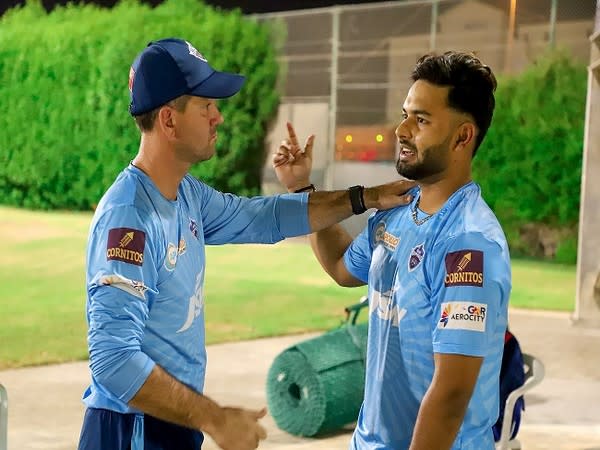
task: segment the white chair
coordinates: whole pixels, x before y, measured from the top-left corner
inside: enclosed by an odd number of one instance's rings
[[[7,450],[7,436],[8,404],[8,400],[7,391],[1,383],[0,385],[0,450]]]
[[[510,439],[512,432],[512,415],[517,399],[537,385],[543,380],[545,373],[544,366],[540,360],[529,354],[523,353],[523,357],[525,368],[525,381],[523,385],[510,393],[506,401],[500,439],[496,444],[496,450],[521,450],[521,444],[517,438]]]

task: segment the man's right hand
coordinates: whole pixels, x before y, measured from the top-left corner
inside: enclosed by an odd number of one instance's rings
[[[253,450],[258,447],[260,440],[264,440],[267,436],[265,428],[258,423],[258,420],[262,418],[266,415],[266,407],[258,411],[231,407],[223,407],[221,410],[222,414],[215,426],[214,430],[207,431],[218,446],[224,450]]]

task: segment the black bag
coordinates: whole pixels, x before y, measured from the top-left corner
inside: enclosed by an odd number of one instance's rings
[[[496,442],[500,439],[506,403],[506,401],[511,392],[523,385],[525,381],[525,373],[523,357],[519,343],[513,334],[508,329],[505,333],[504,350],[502,360],[500,376],[499,415],[497,422],[493,427],[494,438]],[[515,404],[512,416],[511,434],[510,439],[516,437],[520,425],[522,412],[525,408],[524,396],[520,396]]]

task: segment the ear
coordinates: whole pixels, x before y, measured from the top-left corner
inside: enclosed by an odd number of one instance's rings
[[[171,107],[165,106],[160,108],[157,115],[156,122],[160,129],[167,138],[174,138],[176,133],[175,132],[175,116]]]
[[[459,150],[470,149],[474,146],[477,133],[477,129],[474,123],[469,121],[461,124],[458,128],[455,135],[456,137],[454,143],[454,150]]]

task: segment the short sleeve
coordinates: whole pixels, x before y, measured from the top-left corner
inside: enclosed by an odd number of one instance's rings
[[[344,263],[347,270],[356,278],[368,284],[368,276],[372,258],[373,249],[370,242],[370,226],[367,226],[353,241],[344,254]]]
[[[442,267],[429,267],[433,275],[432,296],[433,319],[432,328],[434,352],[461,354],[475,356],[486,356],[489,343],[497,331],[498,325],[506,323],[507,307],[511,284],[510,261],[506,246],[489,239],[481,233],[466,233],[449,240],[436,250],[434,261]]]

